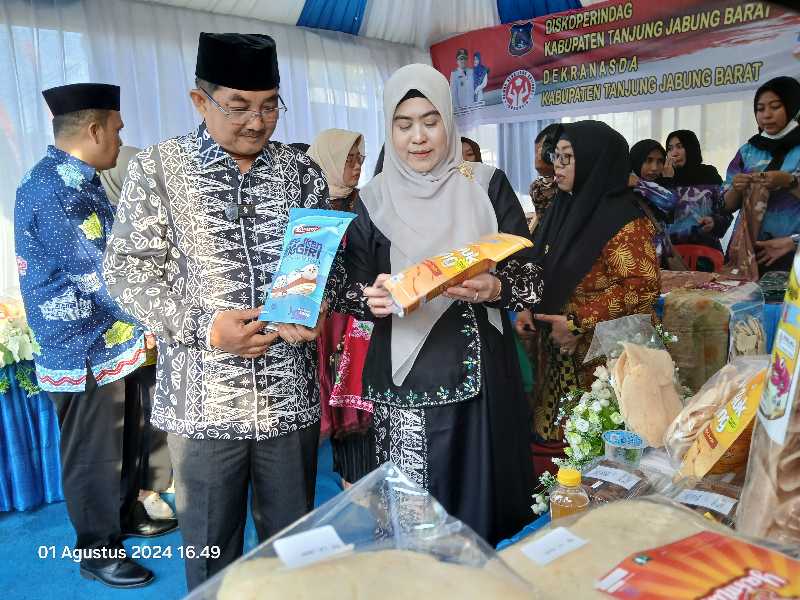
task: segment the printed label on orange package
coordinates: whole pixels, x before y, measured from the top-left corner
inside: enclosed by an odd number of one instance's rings
[[[792,411],[792,403],[797,394],[797,389],[800,379],[800,362],[798,358],[798,348],[800,348],[800,283],[797,279],[800,275],[800,252],[795,257],[784,302],[781,319],[777,329],[769,372],[758,413],[759,419],[771,439],[778,444],[784,444]]]
[[[595,585],[598,589],[613,597],[624,599],[638,598],[652,600],[727,600],[796,598],[800,593],[800,562],[784,555],[716,532],[705,531],[672,544],[635,554],[629,557]]]
[[[748,382],[744,389],[719,410],[711,421],[696,439],[685,455],[680,468],[681,475],[701,478],[708,474],[716,464],[722,460],[752,423],[759,405],[766,375],[766,370],[762,370]],[[746,462],[750,443],[740,450],[738,459],[729,461],[743,467]]]
[[[401,317],[417,308],[422,304],[438,296],[447,289],[481,273],[489,271],[500,261],[527,247],[532,247],[532,242],[526,238],[510,234],[498,233],[481,239],[464,247],[426,259],[419,263],[392,276],[384,283],[384,287],[389,291],[395,304],[394,312]]]

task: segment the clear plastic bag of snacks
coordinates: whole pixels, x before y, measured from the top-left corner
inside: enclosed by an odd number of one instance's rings
[[[665,346],[653,326],[650,315],[638,314],[598,323],[595,328],[591,344],[584,361],[588,363],[603,357],[608,361],[618,358],[624,350],[623,343],[629,343],[653,349],[664,350]]]
[[[490,598],[527,599],[534,597],[532,588],[505,565],[490,546],[462,522],[454,518],[426,491],[412,482],[393,463],[386,463],[351,487],[265,542],[194,591],[189,599],[246,600],[260,598],[291,598],[295,600],[343,600],[390,596],[394,599],[418,600],[422,597],[474,599]]]
[[[704,431],[721,412],[723,417],[729,413],[724,409],[729,402],[736,401],[738,405],[744,400],[749,384],[760,372],[765,370],[769,363],[769,357],[765,355],[736,357],[711,377],[694,396],[688,399],[683,410],[668,428],[664,441],[667,451],[676,466],[680,465],[687,453]],[[742,442],[745,446],[740,466],[745,465],[750,441],[749,434]],[[731,419],[725,419],[726,424]]]

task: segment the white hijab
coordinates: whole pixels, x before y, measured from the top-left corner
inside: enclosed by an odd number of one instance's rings
[[[401,68],[393,74],[384,86],[385,154],[383,171],[361,190],[361,199],[375,225],[391,242],[390,259],[392,273],[396,273],[429,257],[449,251],[475,241],[480,237],[498,232],[497,218],[486,190],[495,168],[479,163],[464,163],[459,133],[454,122],[451,94],[447,79],[430,65],[412,64]],[[440,114],[447,134],[448,154],[430,173],[417,173],[399,158],[392,141],[393,117],[400,100],[412,89],[418,90],[429,100]],[[392,317],[391,353],[393,382],[399,386],[405,380],[434,325],[454,301],[440,296],[403,318]],[[491,322],[502,331],[498,311],[491,310]],[[459,169],[463,163],[469,167]]]
[[[353,145],[359,141],[358,151],[363,155],[365,146],[364,138],[360,133],[339,129],[327,129],[318,134],[306,153],[321,167],[329,187],[330,198],[346,198],[351,194],[354,188],[346,185],[344,181],[344,171],[348,155]]]

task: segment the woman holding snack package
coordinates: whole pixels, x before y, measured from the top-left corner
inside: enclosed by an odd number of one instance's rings
[[[383,285],[388,277],[431,257],[459,248],[497,231],[526,236],[528,232],[523,211],[504,173],[485,164],[464,162],[447,80],[431,66],[417,64],[402,67],[387,81],[384,92],[386,135],[384,170],[361,191],[361,202],[356,208],[358,217],[349,228],[344,261],[348,286],[338,297],[350,299],[344,310],[376,321],[363,374],[364,397],[374,403],[374,457],[377,465],[390,460],[440,501],[444,508],[493,544],[519,530],[530,518],[529,504],[532,487],[528,418],[512,331],[506,311],[530,308],[541,299],[541,276],[528,248],[499,263],[494,273],[482,273],[454,287],[401,318],[396,315],[392,298]]]
[[[755,280],[768,271],[790,271],[800,235],[800,186],[797,179],[800,174],[800,84],[795,78],[783,76],[768,81],[757,90],[754,99],[754,111],[759,132],[740,148],[728,167],[725,185],[725,207],[732,212],[741,208],[728,251],[728,269],[733,273],[744,275]]]
[[[517,321],[518,331],[531,331],[535,328],[542,339],[538,368],[534,430],[543,455],[549,450],[556,452],[564,443],[558,416],[560,398],[579,389],[589,389],[597,363],[583,364],[597,323],[630,315],[651,313],[660,290],[659,266],[654,241],[655,228],[639,206],[636,194],[628,187],[630,170],[628,146],[622,135],[603,123],[594,120],[562,125],[552,159],[558,191],[536,233],[534,244],[535,255],[543,264],[546,284],[542,300],[536,308],[538,314],[521,313]]]
[[[372,326],[372,322],[361,322],[348,315],[332,312],[328,317],[317,341],[318,367],[322,413],[321,438],[330,437],[333,454],[334,469],[346,483],[353,483],[369,472],[371,464],[371,450],[367,432],[371,424],[371,405],[363,400],[357,391],[361,385],[361,373]],[[339,129],[327,129],[318,134],[306,153],[321,167],[328,183],[331,206],[334,210],[352,212],[359,201],[357,186],[365,156],[365,141],[360,133]],[[346,237],[342,243],[346,246]]]

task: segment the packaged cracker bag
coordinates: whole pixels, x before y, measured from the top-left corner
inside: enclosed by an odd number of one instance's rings
[[[752,438],[746,480],[736,515],[736,527],[745,534],[764,538],[783,544],[800,545],[800,279],[800,251],[795,256],[783,307],[782,317],[777,329],[769,370],[766,377]]]
[[[532,247],[532,242],[526,238],[510,234],[500,233],[483,237],[479,240],[464,247],[425,260],[392,276],[383,285],[389,291],[395,304],[395,313],[401,317],[415,310],[422,304],[442,294],[445,290],[477,275],[489,271],[500,261],[525,248]]]
[[[259,320],[280,323],[298,324],[313,328],[317,322],[330,269],[342,238],[349,224],[356,217],[353,213],[317,209],[306,209],[292,208],[290,212],[280,262],[265,300]]]
[[[708,474],[719,475],[730,473],[743,475],[746,468],[754,420],[761,396],[769,359],[767,356],[749,356],[736,358],[711,378],[688,403],[666,432],[664,442],[673,460],[681,463],[679,476],[701,478]]]
[[[467,526],[447,513],[434,497],[409,479],[393,463],[385,463],[346,490],[276,534],[192,591],[187,600],[367,600],[371,599],[420,600],[427,598],[439,600],[532,600],[538,597],[531,586],[499,559],[494,550]]]

